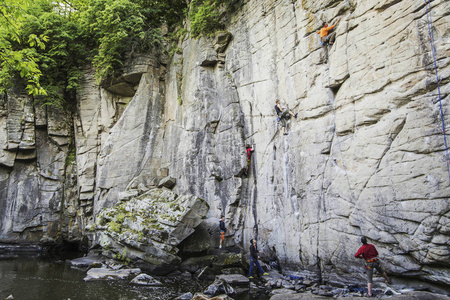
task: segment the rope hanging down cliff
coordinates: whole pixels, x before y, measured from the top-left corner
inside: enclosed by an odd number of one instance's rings
[[[351,201],[354,205],[354,210],[359,224],[359,228],[361,236],[363,236],[360,217],[359,216],[357,206],[353,192],[350,183],[348,174],[347,169],[344,162],[341,145],[336,126],[335,119],[335,115],[336,115],[334,107],[334,102],[333,98],[331,94],[330,75],[330,60],[328,56],[329,55],[329,51],[327,51],[327,59],[328,63],[327,66],[328,88],[328,101],[329,101],[332,112],[334,134],[338,143],[339,150],[342,164],[344,171],[348,187],[350,194],[350,199]],[[330,47],[327,45],[325,45],[325,47]]]
[[[450,161],[448,148],[446,136],[445,123],[443,111],[441,95],[440,90],[440,80],[438,74],[437,66],[436,51],[434,43],[433,29],[433,25],[431,15],[431,0],[425,0],[426,13],[427,19],[428,30],[428,34],[430,42],[433,59],[436,78],[437,84],[438,94],[440,109],[440,114],[442,126],[442,133],[443,135],[446,154],[446,161],[447,169],[449,177],[449,184],[450,182]]]

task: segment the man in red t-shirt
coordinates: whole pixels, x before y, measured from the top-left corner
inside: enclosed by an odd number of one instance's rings
[[[377,257],[378,253],[374,245],[367,243],[367,239],[365,237],[361,237],[361,242],[364,244],[359,249],[355,255],[356,258],[364,259],[366,261],[364,266],[368,279],[368,284],[367,282],[368,290],[368,296],[371,297],[372,295],[372,285],[373,269],[377,269],[380,274],[385,278],[386,283],[390,282],[388,277],[386,273],[382,268],[380,262]]]

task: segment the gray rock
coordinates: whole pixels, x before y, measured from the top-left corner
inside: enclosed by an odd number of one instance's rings
[[[191,292],[187,292],[189,293],[186,293],[177,297],[177,298],[174,299],[176,300],[191,300],[193,298],[193,294]]]
[[[213,42],[214,48],[218,54],[224,52],[232,38],[232,34],[230,32],[224,31],[220,31],[215,34],[215,38]]]
[[[71,260],[67,260],[66,263],[71,266],[81,268],[86,268],[91,266],[94,264],[101,264],[104,262],[104,258],[100,256],[85,256],[87,257],[82,257]]]
[[[224,293],[228,295],[233,294],[235,294],[235,290],[224,280],[219,278],[214,281],[214,283],[209,286],[204,292],[204,294],[211,296],[219,295]]]
[[[272,290],[270,294],[273,295],[279,295],[277,296],[283,295],[283,296],[291,294],[296,294],[296,292],[290,289],[280,288],[282,289],[278,289]],[[270,298],[273,299],[273,297]],[[278,298],[281,299],[283,298]],[[276,297],[275,299],[277,299]]]
[[[205,295],[201,293],[195,293],[193,298],[191,299],[194,300],[210,300],[208,299],[215,300],[233,300],[233,298],[232,298],[227,295],[220,295],[212,297],[212,298]]]
[[[171,189],[175,186],[176,182],[176,179],[172,177],[168,176],[159,181],[158,186],[159,188],[164,187],[169,188],[167,189]]]
[[[122,192],[118,193],[118,199],[121,201],[127,201],[139,195],[139,191],[135,189],[131,190],[129,190]]]
[[[189,258],[185,260],[180,264],[179,269],[182,271],[187,271],[193,273],[197,271],[201,268],[208,266],[210,267],[216,259],[216,256],[210,255],[211,256],[193,257]]]
[[[150,286],[162,286],[163,284],[159,281],[155,279],[151,276],[146,274],[140,274],[134,278],[130,283],[132,284]]]
[[[84,279],[84,281],[101,280],[112,280],[125,279],[133,275],[139,274],[142,271],[139,269],[126,269],[114,270],[103,268],[93,268],[89,270],[88,269],[87,275]]]
[[[168,272],[172,271],[181,260],[176,254],[178,250],[176,246],[194,232],[194,228],[201,223],[209,208],[204,200],[191,196],[179,196],[167,189],[153,189],[146,193],[110,208],[102,210],[97,216],[96,226],[92,230],[92,243],[103,248],[105,255],[114,253],[114,258],[124,261],[132,261],[140,263],[151,265],[160,271],[164,268]]]
[[[240,274],[224,274],[217,276],[217,279],[222,280],[229,284],[230,285],[246,285],[250,282],[249,281],[248,277],[245,276]]]

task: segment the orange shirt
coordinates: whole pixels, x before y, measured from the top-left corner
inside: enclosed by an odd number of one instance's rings
[[[319,30],[320,31],[316,33],[319,34],[320,34],[320,38],[321,38],[328,35],[328,31],[332,29],[336,26],[336,24],[328,27],[324,27]]]

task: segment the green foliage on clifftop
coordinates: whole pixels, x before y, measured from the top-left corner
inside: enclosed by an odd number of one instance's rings
[[[15,79],[20,78],[31,95],[46,95],[44,103],[61,105],[64,100],[72,99],[79,85],[83,67],[90,62],[95,66],[98,80],[113,75],[122,66],[126,53],[151,51],[159,47],[163,40],[160,27],[164,24],[170,28],[184,18],[186,4],[185,0],[82,0],[60,1],[42,0],[0,0],[0,83],[0,93],[17,83]]]
[[[198,0],[193,0],[191,3],[190,13],[189,14],[191,21],[191,34],[194,38],[202,34],[208,35],[213,33],[218,30],[223,28],[223,24],[219,20],[220,13],[219,11],[221,2],[222,3],[226,1],[222,0],[204,0],[206,1]]]

